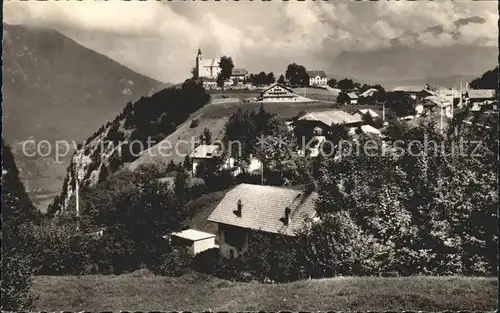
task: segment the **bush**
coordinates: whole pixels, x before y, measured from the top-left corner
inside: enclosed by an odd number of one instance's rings
[[[198,119],[194,119],[191,121],[190,128],[197,128],[195,127],[199,126],[199,121]]]
[[[82,234],[75,232],[74,228],[62,225],[56,225],[53,223],[46,223],[39,226],[35,226],[33,230],[33,249],[34,265],[38,270],[37,274],[42,275],[77,275],[84,274],[86,266],[89,262],[88,257],[89,238],[85,238]]]
[[[32,280],[33,268],[28,256],[25,254],[21,253],[15,249],[2,247],[2,270],[1,293],[1,307],[2,311],[22,311],[31,307],[33,299],[29,291],[32,284]]]
[[[220,267],[221,261],[219,253],[219,249],[215,248],[211,248],[213,249],[206,250],[197,254],[193,259],[191,264],[191,268],[196,271],[202,273],[208,274],[212,274],[216,272]]]
[[[170,252],[162,255],[158,263],[151,266],[151,270],[154,274],[158,275],[167,276],[172,276],[177,277],[187,273],[192,260],[192,258],[188,253],[187,249],[179,247],[180,248],[175,248]]]

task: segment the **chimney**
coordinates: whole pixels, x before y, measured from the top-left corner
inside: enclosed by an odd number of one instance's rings
[[[233,212],[236,216],[241,217],[242,215],[242,207],[243,207],[241,199],[239,199],[237,203],[237,210],[233,211]]]
[[[284,224],[287,225],[289,225],[290,221],[290,215],[291,211],[289,207],[286,207],[285,210]]]

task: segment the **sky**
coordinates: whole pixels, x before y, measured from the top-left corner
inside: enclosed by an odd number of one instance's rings
[[[494,46],[498,45],[498,10],[496,1],[438,1],[324,2],[313,1],[295,2],[213,2],[183,2],[133,1],[127,2],[115,0],[103,1],[86,0],[82,1],[42,1],[4,2],[4,21],[10,24],[22,24],[54,28],[85,46],[104,54],[140,73],[165,82],[178,83],[189,77],[199,47],[207,59],[226,55],[232,57],[236,67],[247,68],[250,72],[273,71],[277,74],[283,73],[288,64],[294,62],[304,65],[309,69],[315,68],[329,70],[324,64],[333,64],[336,55],[341,51],[375,49],[388,47],[391,39],[408,32],[418,32],[430,26],[442,25],[444,31],[438,34],[421,34],[407,43],[433,46],[452,45],[463,43]],[[477,15],[484,19],[484,23],[472,23],[456,27],[452,21]]]

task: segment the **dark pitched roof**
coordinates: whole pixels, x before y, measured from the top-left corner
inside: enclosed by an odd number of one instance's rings
[[[292,236],[303,227],[305,218],[311,218],[315,216],[315,201],[318,195],[314,192],[308,195],[301,191],[280,187],[266,186],[247,184],[240,184],[228,192],[213,212],[208,219],[209,221],[248,229],[258,230],[270,233],[281,233]],[[290,208],[290,223],[287,225],[283,222],[286,207]],[[234,212],[237,208],[237,204],[240,199],[243,207],[241,216],[237,216]]]
[[[316,77],[319,76],[322,78],[327,78],[327,77],[326,73],[322,70],[308,70],[306,72],[310,78]]]

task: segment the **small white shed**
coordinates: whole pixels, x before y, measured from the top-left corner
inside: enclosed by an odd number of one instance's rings
[[[172,233],[170,237],[171,243],[174,245],[179,245],[187,247],[192,255],[195,255],[203,251],[210,249],[215,248],[215,235],[208,233],[192,229],[188,229],[177,233]]]

